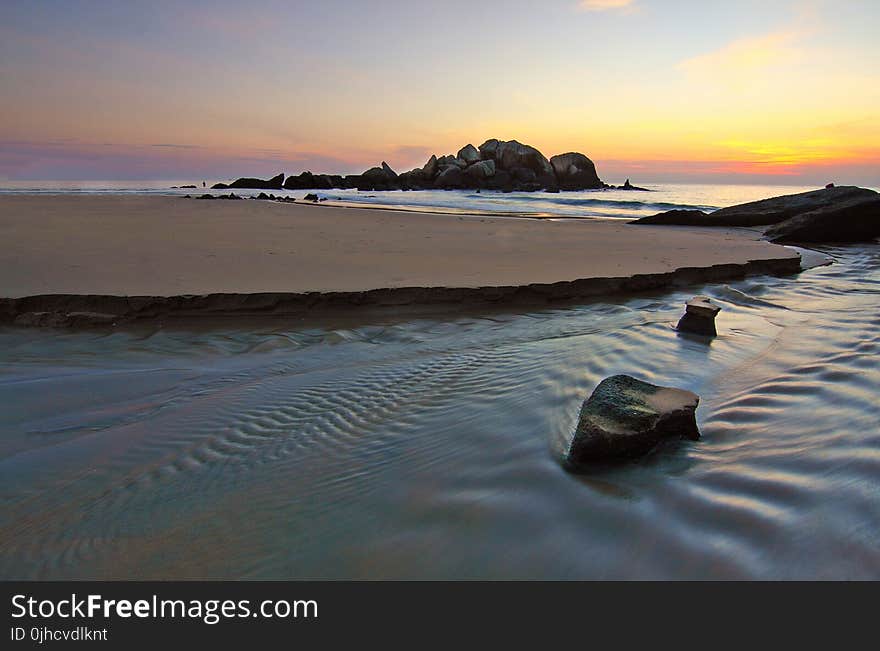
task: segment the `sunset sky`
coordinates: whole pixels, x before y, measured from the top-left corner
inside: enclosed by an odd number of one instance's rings
[[[400,171],[422,165],[432,151],[441,154],[490,138],[519,139],[551,155],[575,149],[592,157],[605,181],[695,182],[846,183],[880,186],[880,1],[858,1],[534,0],[416,2],[405,0],[295,2],[3,0],[0,16],[0,179],[176,179],[197,181],[304,171],[358,173],[384,159]]]

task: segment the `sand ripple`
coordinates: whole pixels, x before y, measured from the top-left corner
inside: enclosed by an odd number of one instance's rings
[[[308,578],[313,577],[460,578],[727,578],[880,578],[880,370],[875,360],[880,349],[880,247],[825,250],[838,264],[809,270],[797,278],[765,278],[524,314],[493,313],[453,318],[321,327],[88,333],[0,330],[0,503],[0,578]],[[605,375],[625,371],[699,392],[702,441],[664,445],[642,460],[576,478],[563,472],[558,463],[583,398]],[[686,298],[699,290],[721,303],[720,337],[711,343],[677,334],[672,327]]]

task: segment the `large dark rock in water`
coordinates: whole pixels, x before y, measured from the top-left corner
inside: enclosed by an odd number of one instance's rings
[[[282,173],[268,180],[253,178],[240,178],[228,185],[220,183],[214,185],[211,189],[260,189],[279,190],[283,188],[284,179],[285,175]]]
[[[864,200],[857,199],[838,205],[823,207],[791,218],[768,229],[766,235],[772,242],[820,243],[868,242],[880,237],[880,195],[875,194],[875,198]]]
[[[853,186],[839,186],[791,195],[786,195],[724,208],[711,213],[698,223],[694,223],[686,216],[683,222],[681,211],[672,211],[640,219],[632,223],[643,224],[652,224],[750,227],[776,224],[801,214],[822,208],[845,204],[853,201],[873,199],[880,197],[875,191]]]
[[[582,153],[570,152],[551,157],[549,161],[556,176],[560,188],[568,190],[593,189],[604,187],[597,174],[594,163]]]
[[[855,200],[862,200],[880,197],[875,191],[853,186],[840,186],[791,195],[786,195],[725,208],[711,213],[710,219],[720,225],[737,226],[752,226],[776,224],[795,216],[821,208],[837,205]]]
[[[615,375],[602,381],[582,406],[577,427],[565,460],[567,468],[574,471],[586,470],[592,463],[638,456],[649,451],[665,438],[699,439],[700,435],[694,414],[700,400],[697,395],[688,391],[654,385],[626,375]]]

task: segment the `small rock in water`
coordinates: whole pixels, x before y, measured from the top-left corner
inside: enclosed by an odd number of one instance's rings
[[[686,311],[679,321],[677,327],[679,331],[708,336],[717,336],[717,331],[715,325],[715,318],[721,308],[710,301],[709,297],[703,296],[697,296],[686,303]]]
[[[603,380],[581,407],[578,425],[565,459],[567,470],[581,471],[591,463],[637,456],[648,452],[662,440],[668,438],[682,438],[697,440],[701,437],[694,416],[700,398],[694,393],[685,390],[654,385],[626,375],[616,375]]]
[[[316,194],[312,193],[305,195],[304,199],[305,201],[318,202],[319,198]]]

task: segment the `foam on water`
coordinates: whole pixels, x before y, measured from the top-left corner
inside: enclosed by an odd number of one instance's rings
[[[348,204],[416,210],[462,213],[505,213],[518,215],[633,219],[672,209],[692,209],[710,211],[718,208],[778,195],[801,192],[817,188],[801,186],[664,184],[639,184],[652,191],[595,190],[552,193],[541,192],[445,191],[436,190],[418,191],[378,191],[360,192],[355,190],[299,191],[275,190],[272,194],[300,199],[310,192],[315,192],[319,197]],[[66,181],[14,182],[0,182],[0,194],[16,193],[81,194],[147,194],[181,196],[206,193],[225,194],[230,190],[190,189],[171,189],[187,182],[173,181],[146,181],[124,182],[99,181],[83,182]],[[233,190],[242,197],[256,197],[262,190]]]
[[[766,278],[525,313],[493,312],[445,318],[297,326],[275,323],[252,328],[176,329],[77,332],[18,329],[0,331],[0,578],[728,578],[880,578],[880,369],[875,361],[880,350],[880,245],[824,250],[837,264],[813,268],[794,278]],[[562,470],[558,460],[575,424],[580,403],[603,377],[621,372],[698,392],[702,441],[667,444],[643,459],[573,477]],[[723,307],[714,341],[679,335],[673,328],[688,297],[706,292]]]

